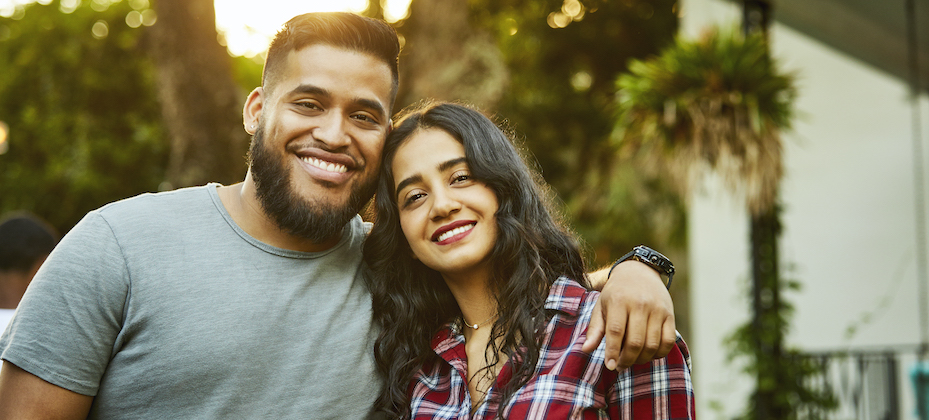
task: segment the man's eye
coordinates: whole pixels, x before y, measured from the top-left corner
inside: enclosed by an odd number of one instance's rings
[[[377,122],[372,117],[367,115],[361,114],[356,114],[351,117],[355,119],[366,123],[374,124]]]
[[[313,110],[317,110],[321,109],[317,104],[310,102],[299,102],[298,105],[299,106],[309,109]]]

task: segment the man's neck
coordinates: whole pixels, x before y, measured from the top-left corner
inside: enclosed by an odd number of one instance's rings
[[[221,202],[236,224],[247,233],[254,238],[269,245],[285,249],[304,252],[318,252],[327,250],[336,245],[340,238],[336,237],[324,243],[316,243],[304,238],[295,236],[281,229],[264,211],[257,197],[257,191],[251,177],[247,176],[244,182],[227,186],[219,186],[218,191]]]

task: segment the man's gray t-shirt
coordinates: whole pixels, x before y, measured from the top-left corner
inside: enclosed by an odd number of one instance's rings
[[[0,357],[51,383],[85,395],[95,395],[90,418],[364,418],[382,385],[375,373],[371,348],[375,334],[371,321],[371,299],[361,276],[361,246],[368,227],[357,216],[349,223],[336,247],[320,253],[303,253],[272,247],[249,236],[232,221],[213,185],[140,196],[114,203],[89,213],[57,246],[31,284],[14,318],[0,340]]]

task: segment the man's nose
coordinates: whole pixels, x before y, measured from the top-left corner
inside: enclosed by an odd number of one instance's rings
[[[351,141],[347,129],[346,122],[341,113],[331,110],[318,118],[312,134],[315,139],[327,145],[332,150],[338,149],[347,146]]]

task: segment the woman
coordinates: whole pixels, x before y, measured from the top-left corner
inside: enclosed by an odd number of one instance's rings
[[[446,103],[426,105],[408,112],[388,137],[384,150],[384,164],[376,197],[377,220],[364,248],[376,317],[383,328],[374,349],[378,366],[387,382],[377,405],[394,418],[492,419],[497,418],[631,418],[693,418],[693,397],[687,348],[681,339],[667,357],[617,373],[603,367],[603,344],[590,356],[580,351],[597,293],[587,291],[584,264],[576,240],[557,223],[546,205],[544,191],[505,134],[482,114],[464,106]]]

